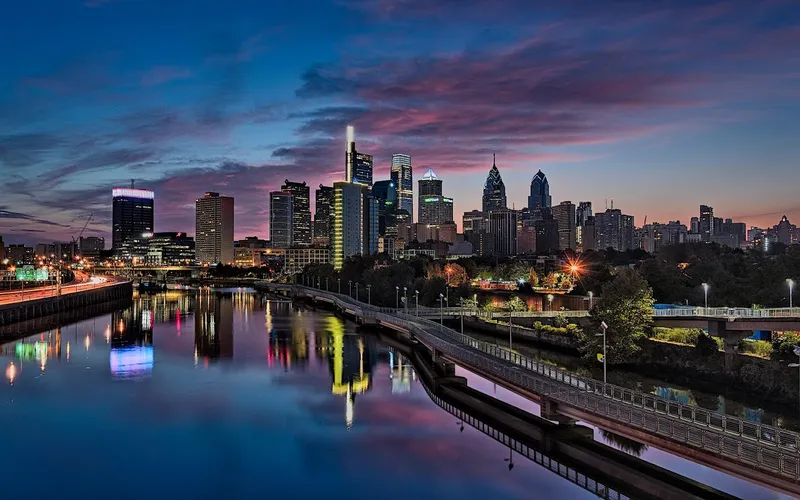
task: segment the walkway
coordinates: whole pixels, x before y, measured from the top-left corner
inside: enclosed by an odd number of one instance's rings
[[[612,430],[633,435],[688,458],[742,477],[800,495],[800,434],[782,429],[697,407],[684,405],[655,396],[584,377],[520,355],[505,348],[479,341],[424,318],[358,302],[348,296],[299,286],[261,283],[262,287],[332,303],[346,313],[408,333],[436,352],[471,370],[488,377],[544,404],[556,403],[562,415],[596,424]]]

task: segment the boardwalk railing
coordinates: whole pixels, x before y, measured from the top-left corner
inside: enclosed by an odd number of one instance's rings
[[[650,394],[629,389],[582,376],[518,354],[505,348],[463,335],[434,321],[389,309],[385,310],[358,302],[347,296],[293,285],[276,285],[281,288],[287,287],[296,293],[325,298],[358,315],[402,328],[413,334],[418,340],[460,363],[511,383],[524,390],[613,421],[701,449],[718,456],[724,456],[794,480],[800,480],[800,434],[794,432],[697,407],[685,405]]]
[[[678,307],[680,308],[662,309],[656,309],[653,316],[657,318],[664,317],[668,318],[681,317],[705,317],[727,319],[731,318],[738,319],[774,319],[791,318],[800,319],[800,307],[786,308],[757,309],[739,308],[715,308],[693,307]]]

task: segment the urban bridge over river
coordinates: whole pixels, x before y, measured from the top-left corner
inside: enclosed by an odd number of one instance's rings
[[[556,421],[564,419],[586,422],[713,468],[795,495],[800,495],[800,434],[697,407],[683,405],[651,394],[639,392],[578,375],[520,355],[505,348],[463,335],[432,320],[395,309],[372,306],[355,300],[349,296],[302,286],[259,282],[256,288],[328,304],[363,323],[377,324],[399,332],[422,343],[437,357],[442,357],[493,381],[540,404],[543,417]]]

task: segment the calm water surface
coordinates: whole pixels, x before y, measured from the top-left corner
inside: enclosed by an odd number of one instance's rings
[[[211,499],[327,496],[331,498],[595,498],[589,492],[521,456],[513,457],[514,469],[508,468],[509,448],[459,421],[431,400],[408,363],[370,335],[357,334],[356,326],[323,311],[299,310],[284,302],[268,302],[257,294],[240,291],[171,293],[136,298],[132,308],[5,344],[0,349],[0,363],[6,382],[0,385],[0,422],[5,430],[0,465],[5,476],[2,498],[180,498]],[[595,438],[744,498],[779,498],[778,494],[659,451],[623,443],[597,429]],[[462,370],[471,386],[537,413],[539,407]]]

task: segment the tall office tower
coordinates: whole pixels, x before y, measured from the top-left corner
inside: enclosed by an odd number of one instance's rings
[[[130,188],[113,188],[112,193],[113,200],[112,221],[112,248],[115,254],[121,254],[123,244],[133,239],[140,240],[144,234],[152,233],[154,228],[154,192],[150,190],[136,189],[132,182]]]
[[[390,180],[383,180],[374,183],[372,189],[372,195],[376,200],[378,204],[378,231],[380,236],[389,235],[397,235],[396,213],[398,209],[398,193],[395,183]]]
[[[699,233],[699,218],[697,217],[691,217],[690,223],[690,227],[689,232],[697,234]]]
[[[533,213],[546,211],[544,209],[549,209],[552,205],[549,189],[549,183],[544,173],[540,169],[532,180],[530,188],[530,195],[528,199],[528,210]]]
[[[800,232],[796,226],[790,222],[786,215],[783,215],[778,224],[772,228],[778,242],[787,245],[791,245],[800,242]],[[733,223],[733,225],[741,228],[741,223]],[[734,232],[739,233],[740,229]]]
[[[220,195],[215,192],[206,192],[204,197],[196,199],[196,217],[195,252],[197,261],[202,264],[232,264],[234,260],[233,242],[234,236],[234,198]]]
[[[610,209],[595,215],[595,228],[596,250],[603,250],[611,248],[617,251],[625,251],[635,248],[634,237],[634,217],[630,215],[625,215],[618,209]]]
[[[314,229],[313,242],[318,245],[329,245],[330,235],[333,213],[333,187],[325,186],[321,184],[316,191],[316,205],[314,221]]]
[[[333,222],[331,230],[331,262],[335,269],[341,269],[346,258],[364,253],[364,243],[366,231],[364,218],[365,212],[369,213],[369,208],[365,206],[365,185],[343,181],[336,181],[333,186],[334,192],[333,201]]]
[[[272,248],[290,248],[293,243],[293,227],[294,215],[293,197],[291,193],[287,191],[274,191],[270,193],[270,239]]]
[[[398,209],[407,211],[413,221],[413,183],[411,157],[405,154],[393,154],[390,173],[390,178],[396,187],[398,195]]]
[[[495,209],[489,213],[489,233],[490,247],[493,254],[502,257],[509,256],[517,254],[517,233],[518,211],[507,209]]]
[[[462,217],[462,230],[466,237],[469,234],[475,234],[488,231],[488,214],[484,212],[475,210],[469,212],[465,212]]]
[[[442,196],[442,182],[431,168],[430,168],[419,182],[418,213],[418,223],[437,225],[453,221],[453,199]]]
[[[632,215],[627,215],[623,214],[621,218],[621,247],[624,251],[636,249],[634,238],[635,231],[634,216]]]
[[[362,255],[372,255],[378,253],[378,244],[380,236],[379,229],[379,216],[380,212],[378,199],[372,195],[371,191],[366,185],[362,191],[363,205],[363,218]]]
[[[370,154],[359,153],[356,149],[353,126],[347,126],[346,133],[347,137],[346,152],[345,180],[348,182],[355,182],[371,186],[373,175],[373,158]]]
[[[558,228],[558,223],[553,217],[549,211],[545,210],[541,219],[534,219],[535,241],[536,252],[540,254],[549,254],[559,252],[560,246]]]
[[[701,235],[701,240],[705,242],[712,242],[714,231],[714,223],[713,208],[705,205],[700,205],[699,232]]]
[[[493,153],[493,164],[490,170],[484,185],[482,201],[482,210],[487,213],[494,210],[507,208],[507,200],[505,186],[499,172],[499,170],[496,166],[496,158]]]
[[[575,250],[577,246],[576,241],[577,237],[576,232],[576,206],[569,201],[564,201],[552,208],[552,212],[554,219],[558,222],[559,250],[566,250],[568,249]]]
[[[281,190],[291,193],[293,200],[292,245],[305,246],[310,246],[312,242],[312,229],[310,205],[310,189],[305,182],[299,183],[285,180],[285,183],[281,186]]]
[[[582,232],[582,251],[592,251],[597,250],[596,241],[595,216],[590,216],[586,221],[583,227]]]
[[[576,209],[576,248],[583,250],[583,229],[589,217],[592,217],[592,202],[579,202],[579,203]]]

